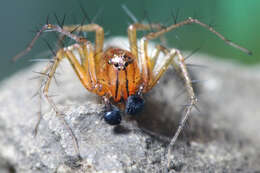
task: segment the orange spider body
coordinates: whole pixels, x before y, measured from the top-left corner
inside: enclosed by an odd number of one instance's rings
[[[12,59],[15,60],[29,52],[33,46],[35,42],[44,31],[52,31],[60,33],[60,42],[66,36],[78,42],[68,47],[61,48],[55,53],[55,57],[41,73],[47,76],[43,86],[43,93],[45,97],[57,114],[61,115],[53,100],[49,97],[48,92],[51,81],[60,62],[64,58],[68,59],[79,79],[85,88],[91,92],[103,97],[106,107],[104,118],[106,122],[112,125],[118,125],[121,121],[121,113],[119,109],[110,103],[110,100],[117,102],[123,101],[125,105],[125,113],[132,115],[137,113],[144,107],[144,101],[141,95],[147,92],[156,85],[161,76],[162,76],[171,64],[176,72],[185,82],[186,89],[189,96],[189,103],[185,110],[185,114],[182,119],[173,138],[172,138],[168,152],[168,163],[170,163],[171,148],[174,144],[190,114],[192,107],[196,105],[197,101],[192,85],[192,81],[189,76],[185,61],[180,51],[174,48],[168,49],[160,45],[156,46],[152,55],[148,55],[148,42],[159,37],[168,32],[182,26],[194,23],[206,28],[228,44],[250,55],[252,52],[228,40],[222,35],[209,26],[196,19],[189,18],[181,22],[173,24],[167,27],[162,27],[158,24],[149,24],[134,23],[128,27],[129,51],[113,47],[103,50],[104,36],[104,32],[102,27],[93,23],[87,25],[77,26],[63,26],[48,24],[44,25],[37,33],[26,50],[22,51]],[[96,32],[95,44],[93,44],[85,38],[72,33],[75,31]],[[144,30],[150,30],[155,28],[156,32],[151,32],[141,38],[139,48],[137,42],[137,31]],[[76,152],[79,153],[79,149],[77,141],[71,130],[63,118],[74,140]],[[160,53],[165,54],[159,62],[158,58]],[[39,120],[35,128],[37,132]]]
[[[95,93],[101,96],[105,95],[113,99],[114,102],[117,102],[123,99],[125,102],[130,95],[134,95],[139,90],[141,79],[140,71],[138,67],[137,60],[131,52],[118,48],[108,48],[104,53],[102,59],[99,63],[99,68],[97,73],[98,79],[102,84],[103,88],[103,92],[98,91]]]

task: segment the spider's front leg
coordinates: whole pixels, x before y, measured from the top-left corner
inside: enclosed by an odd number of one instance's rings
[[[81,46],[77,44],[75,44],[65,49],[60,49],[57,53],[53,63],[47,75],[48,77],[43,89],[43,94],[46,99],[53,109],[58,117],[60,118],[62,122],[68,130],[73,140],[75,150],[78,156],[80,155],[77,139],[66,121],[65,122],[64,116],[59,110],[58,108],[48,93],[49,87],[51,83],[51,81],[60,62],[63,58],[67,58],[72,66],[79,79],[83,85],[84,86],[89,90],[93,90],[94,86],[93,86],[91,81],[90,80],[90,76],[86,74],[88,74],[78,61],[74,54],[73,55],[73,51],[77,49],[78,50]],[[86,46],[91,43],[85,43],[87,44]]]
[[[151,29],[161,30],[162,28],[163,27],[159,24],[146,24],[137,23],[130,25],[128,28],[128,36],[129,40],[130,48],[131,53],[137,58],[139,62],[138,63],[141,67],[141,75],[143,83],[140,89],[143,92],[147,87],[151,76],[153,63],[149,60],[148,59],[147,50],[147,46],[144,46],[142,42],[140,43],[142,44],[141,46],[140,55],[139,52],[137,42],[137,31],[144,30],[153,30]],[[160,52],[158,50],[157,54]],[[159,55],[155,55],[154,55],[155,57]],[[141,57],[138,56],[141,55]]]
[[[90,82],[93,84],[92,88],[92,92],[94,92],[101,96],[103,96],[103,100],[105,104],[105,112],[103,117],[106,122],[111,125],[115,125],[120,124],[121,120],[121,116],[120,111],[117,107],[111,104],[109,98],[105,95],[107,90],[108,91],[110,90],[105,88],[107,87],[105,83],[99,83],[103,81],[98,79],[99,78],[96,73],[99,69],[102,64],[103,59],[102,61],[104,38],[104,33],[103,28],[96,24],[87,24],[89,25],[77,26],[65,26],[62,28],[69,32],[74,31],[91,32],[95,32],[95,47],[94,49],[90,47],[80,47],[78,50],[80,55],[81,63],[82,68],[85,69],[86,72],[89,77]],[[102,86],[102,89],[99,88],[99,86]]]
[[[57,25],[50,24],[46,24],[42,26],[42,27],[36,34],[30,43],[27,47],[27,48],[20,52],[12,58],[12,61],[15,61],[20,58],[27,54],[29,52],[30,52],[33,47],[35,43],[42,34],[42,33],[47,32],[56,32],[66,36],[79,43],[86,43],[87,41],[87,39],[78,36],[70,32],[65,30],[59,26]]]
[[[94,53],[95,60],[92,62],[97,62],[97,64],[98,64],[101,58],[102,52],[103,52],[104,40],[104,31],[102,27],[97,24],[91,23],[92,24],[82,25],[75,25],[63,26],[63,30],[67,31],[68,32],[95,32],[95,45],[94,52],[91,53]],[[81,56],[81,62],[85,69],[87,68],[86,61],[87,59],[88,61],[88,56]],[[62,40],[64,35],[62,33],[62,37],[59,39]],[[86,51],[87,53],[87,50]]]
[[[140,68],[141,74],[141,78],[142,82],[136,94],[134,95],[129,96],[126,103],[126,107],[125,112],[128,114],[133,115],[141,111],[144,105],[144,101],[142,97],[142,93],[147,92],[147,88],[152,71],[152,67],[154,64],[154,62],[148,60],[146,50],[142,49],[143,47],[142,45],[141,47],[141,51],[140,55],[139,52],[137,42],[137,31],[144,30],[150,30],[154,29],[159,30],[163,27],[159,24],[146,24],[137,23],[130,25],[128,28],[128,37],[130,46],[130,50],[131,52],[137,60]],[[159,52],[157,51],[154,56],[154,57],[158,57]],[[141,55],[141,58],[138,56]]]
[[[86,88],[90,91],[102,96],[105,104],[105,110],[104,117],[103,117],[106,122],[111,125],[115,125],[120,124],[121,120],[121,116],[120,111],[117,107],[111,104],[109,99],[106,95],[106,92],[110,90],[109,89],[105,89],[108,87],[106,83],[102,83],[101,84],[102,80],[99,80],[99,76],[96,73],[101,69],[100,65],[103,65],[103,61],[102,57],[103,53],[104,35],[104,32],[102,27],[96,24],[86,24],[88,25],[77,26],[73,25],[69,26],[64,26],[63,29],[70,32],[74,31],[91,32],[95,32],[95,48],[93,49],[91,45],[87,46],[81,46],[77,49],[79,53],[82,67],[86,72],[87,78],[87,83],[92,83],[92,85],[91,89]]]

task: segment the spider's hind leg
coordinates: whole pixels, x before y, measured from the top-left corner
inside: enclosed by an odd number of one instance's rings
[[[49,62],[47,66],[45,67],[44,68],[41,72],[39,72],[41,76],[40,77],[39,82],[38,80],[39,86],[39,88],[36,94],[34,95],[38,95],[39,105],[39,111],[37,112],[38,118],[33,131],[33,135],[36,136],[37,136],[38,131],[39,127],[42,117],[42,87],[44,84],[45,79],[48,78],[48,74],[47,74],[51,67],[52,63],[53,62]]]
[[[157,45],[154,53],[150,59],[149,59],[151,66],[151,70],[153,74],[152,77],[149,82],[148,88],[150,89],[155,86],[158,81],[161,77],[166,71],[168,68],[170,64],[174,62],[174,58],[176,55],[176,50],[174,49],[169,50],[164,47],[161,45]],[[158,59],[158,57],[160,53],[161,51],[165,56],[162,61],[159,62]]]
[[[180,78],[184,80],[186,88],[187,91],[190,99],[190,101],[189,105],[185,108],[185,113],[178,126],[173,138],[171,140],[168,150],[168,157],[167,155],[168,161],[168,166],[169,168],[172,154],[172,148],[181,132],[183,129],[186,122],[190,115],[192,108],[196,105],[197,101],[189,74],[184,59],[179,50],[175,49],[171,49],[169,50],[164,47],[160,45],[158,45],[154,54],[153,57],[149,58],[148,59],[151,65],[152,65],[150,71],[152,70],[153,74],[152,78],[149,81],[149,83],[147,89],[151,89],[165,72],[167,70],[169,65],[172,64],[173,67],[176,71]],[[157,59],[159,55],[160,52],[162,52],[165,54],[165,58],[161,61],[159,62]],[[145,42],[141,42],[142,46],[145,47],[147,43],[144,38],[141,40]],[[178,59],[178,61],[175,61],[175,60],[176,55]],[[146,56],[142,56],[143,58]],[[147,52],[146,55],[147,57]]]
[[[168,162],[167,166],[170,167],[170,163],[172,155],[172,149],[177,139],[184,127],[186,122],[188,119],[191,113],[192,108],[197,105],[197,98],[196,98],[192,84],[192,81],[188,72],[185,62],[184,62],[185,60],[179,50],[176,50],[176,54],[178,58],[178,62],[176,64],[175,60],[172,64],[175,69],[176,70],[178,75],[185,81],[185,85],[189,96],[190,102],[186,108],[185,107],[184,115],[181,120],[178,126],[177,130],[174,135],[170,142],[168,149]]]

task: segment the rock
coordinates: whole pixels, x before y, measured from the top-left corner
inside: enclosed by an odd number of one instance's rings
[[[40,63],[22,71],[1,82],[0,91],[0,101],[1,105],[0,112],[0,172],[57,172],[61,173],[74,172],[105,172],[166,172],[165,166],[167,161],[166,156],[169,139],[173,134],[178,124],[183,106],[187,101],[185,94],[179,96],[184,87],[182,83],[171,70],[163,77],[155,88],[145,96],[146,104],[143,112],[133,118],[124,115],[121,126],[111,126],[105,123],[102,118],[104,107],[94,94],[87,92],[80,83],[68,63],[64,62],[56,75],[58,87],[54,82],[49,92],[57,97],[53,97],[60,111],[65,113],[65,118],[77,138],[80,148],[81,160],[76,156],[72,139],[68,131],[53,111],[49,109],[47,103],[43,101],[43,118],[39,127],[38,135],[34,138],[33,130],[38,118],[39,104],[37,97],[32,98],[38,87],[37,80],[28,80],[35,75],[32,71],[40,71],[45,64]],[[232,62],[222,62],[209,58],[205,55],[194,56],[188,60],[195,64],[205,65],[207,68],[192,67],[190,71],[194,79],[207,81],[194,84],[198,95],[200,112],[193,110],[192,115],[181,136],[174,147],[173,152],[174,157],[171,163],[171,168],[169,172],[255,172],[260,171],[259,161],[260,157],[259,147],[260,141],[259,125],[260,119],[259,97],[260,93],[260,73],[259,66],[254,68],[245,67]],[[121,38],[116,38],[119,43],[127,41]]]

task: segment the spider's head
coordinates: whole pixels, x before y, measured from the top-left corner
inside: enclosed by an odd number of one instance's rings
[[[112,65],[118,70],[125,70],[127,66],[133,62],[132,54],[129,52],[125,50],[119,49],[114,49],[112,54],[111,55],[109,61],[108,59],[108,64]]]

